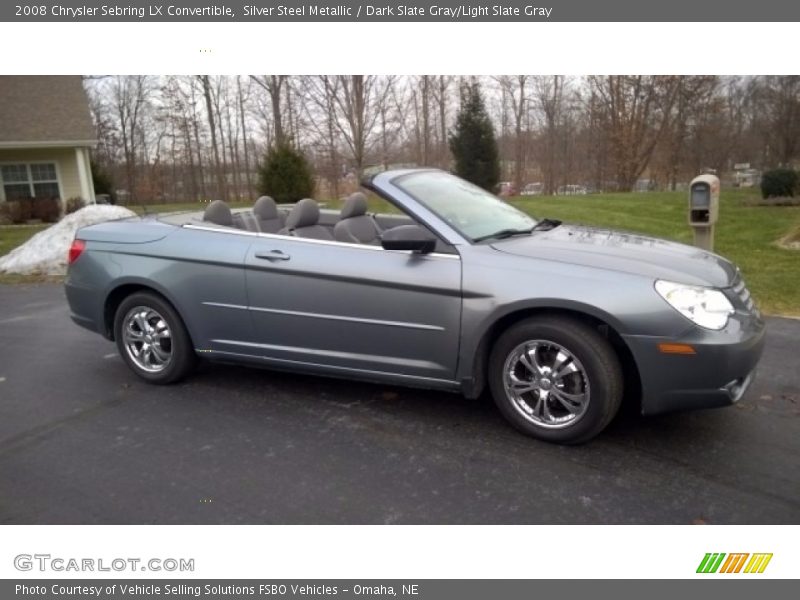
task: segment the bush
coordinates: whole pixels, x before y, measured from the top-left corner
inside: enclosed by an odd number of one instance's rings
[[[292,203],[313,195],[314,187],[314,181],[310,166],[303,154],[285,143],[284,145],[270,149],[259,171],[259,192],[272,197],[277,203]]]
[[[17,200],[18,206],[18,217],[16,222],[23,223],[33,219],[33,199],[21,199]]]
[[[60,199],[56,198],[43,198],[41,199],[21,199],[4,202],[0,206],[0,221],[16,224],[23,224],[33,219],[37,219],[47,223],[54,223],[58,221],[61,215]]]
[[[19,205],[17,201],[6,201],[3,205],[3,213],[5,218],[9,223],[16,224],[20,223],[19,216]]]
[[[33,218],[32,215],[32,201],[29,199],[18,199],[20,200],[7,201],[6,204],[7,215],[12,224],[22,224]]]
[[[34,200],[33,202],[31,214],[32,218],[41,220],[46,223],[54,223],[58,221],[61,213],[60,202],[59,198],[43,198]]]
[[[65,214],[70,214],[77,211],[84,207],[84,202],[82,198],[78,197],[72,197],[67,200],[65,204]]]
[[[27,221],[32,218],[32,206],[30,200],[10,200],[4,204],[3,211],[8,220],[15,225],[19,225]]]
[[[763,198],[784,197],[794,197],[796,191],[798,191],[799,177],[797,172],[791,169],[785,168],[778,168],[764,173],[761,180],[761,190]]]
[[[96,194],[106,194],[113,195],[114,184],[113,179],[109,171],[106,170],[103,165],[92,159],[90,162],[94,189]]]

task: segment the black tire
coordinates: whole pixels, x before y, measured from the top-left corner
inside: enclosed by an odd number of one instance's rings
[[[503,333],[496,342],[490,354],[487,377],[493,398],[503,416],[519,430],[526,434],[546,441],[565,444],[579,444],[592,439],[608,425],[619,409],[623,395],[623,373],[617,356],[610,344],[596,329],[575,319],[558,315],[543,315],[528,319],[516,324]],[[572,376],[571,385],[590,390],[580,417],[571,416],[555,398],[543,401],[547,406],[563,412],[565,419],[574,418],[574,422],[544,426],[540,415],[523,416],[524,408],[506,391],[504,369],[506,363],[515,364],[513,357],[522,345],[534,340],[551,342],[572,354],[575,364],[583,368]],[[535,404],[539,398],[537,389],[526,396],[518,394],[527,403]],[[553,347],[540,343],[541,352],[553,352]],[[548,390],[556,386],[546,374]]]
[[[195,366],[197,359],[192,342],[183,322],[175,309],[162,297],[152,292],[136,292],[125,298],[117,309],[114,320],[114,336],[120,355],[132,371],[149,383],[160,384],[170,384],[178,381],[187,375]],[[134,359],[128,349],[123,330],[130,312],[139,307],[152,310],[163,320],[170,334],[168,341],[169,347],[169,358],[157,371],[148,371]],[[159,350],[163,353],[162,343],[166,346],[167,340],[159,343]],[[140,362],[147,362],[140,358]]]

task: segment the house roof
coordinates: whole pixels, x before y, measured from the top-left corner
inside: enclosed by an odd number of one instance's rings
[[[90,113],[88,99],[80,76],[0,76],[0,147],[18,146],[23,147],[83,145],[95,145],[96,134]]]

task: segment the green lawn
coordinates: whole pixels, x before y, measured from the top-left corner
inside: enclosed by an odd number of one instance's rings
[[[729,258],[739,265],[752,292],[762,309],[767,313],[800,316],[800,250],[783,249],[777,243],[781,238],[800,239],[800,206],[769,207],[752,205],[757,192],[744,190],[725,190],[722,194],[719,222],[717,226],[715,251]],[[633,194],[605,194],[565,197],[521,197],[510,199],[513,204],[537,217],[557,218],[569,222],[614,227],[690,243],[693,235],[686,221],[686,193],[653,192]],[[44,224],[18,227],[0,227],[0,257],[45,227]],[[201,210],[206,205],[198,203],[147,205],[147,212],[168,212],[186,210]],[[370,198],[370,210],[378,212],[395,212],[394,207],[379,199]],[[338,208],[341,203],[334,201],[325,204],[330,208]],[[248,207],[252,203],[233,203],[233,207]],[[4,275],[0,281],[17,281]],[[140,207],[129,207],[139,213],[144,212]]]
[[[784,243],[790,245],[800,245],[800,222],[798,222],[795,227],[791,229],[787,235],[783,240]]]
[[[6,226],[0,227],[0,256],[5,255],[14,248],[22,244],[35,234],[49,226],[47,224],[38,224],[34,225]]]
[[[715,251],[739,264],[747,283],[762,310],[768,313],[800,316],[800,251],[781,248],[776,242],[800,226],[800,207],[768,207],[750,205],[747,200],[753,200],[757,192],[745,190],[723,190],[721,195],[720,218],[716,228]],[[512,203],[536,217],[548,217],[581,224],[608,226],[657,236],[691,244],[692,234],[686,220],[687,195],[683,193],[652,192],[633,194],[605,194],[565,197],[533,197],[512,199]]]

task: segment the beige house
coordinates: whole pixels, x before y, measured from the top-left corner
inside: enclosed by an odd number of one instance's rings
[[[80,76],[0,76],[0,202],[25,198],[44,198],[57,197],[64,201],[77,197],[88,203],[95,203],[95,197],[88,151],[96,145],[96,136],[87,98]]]

